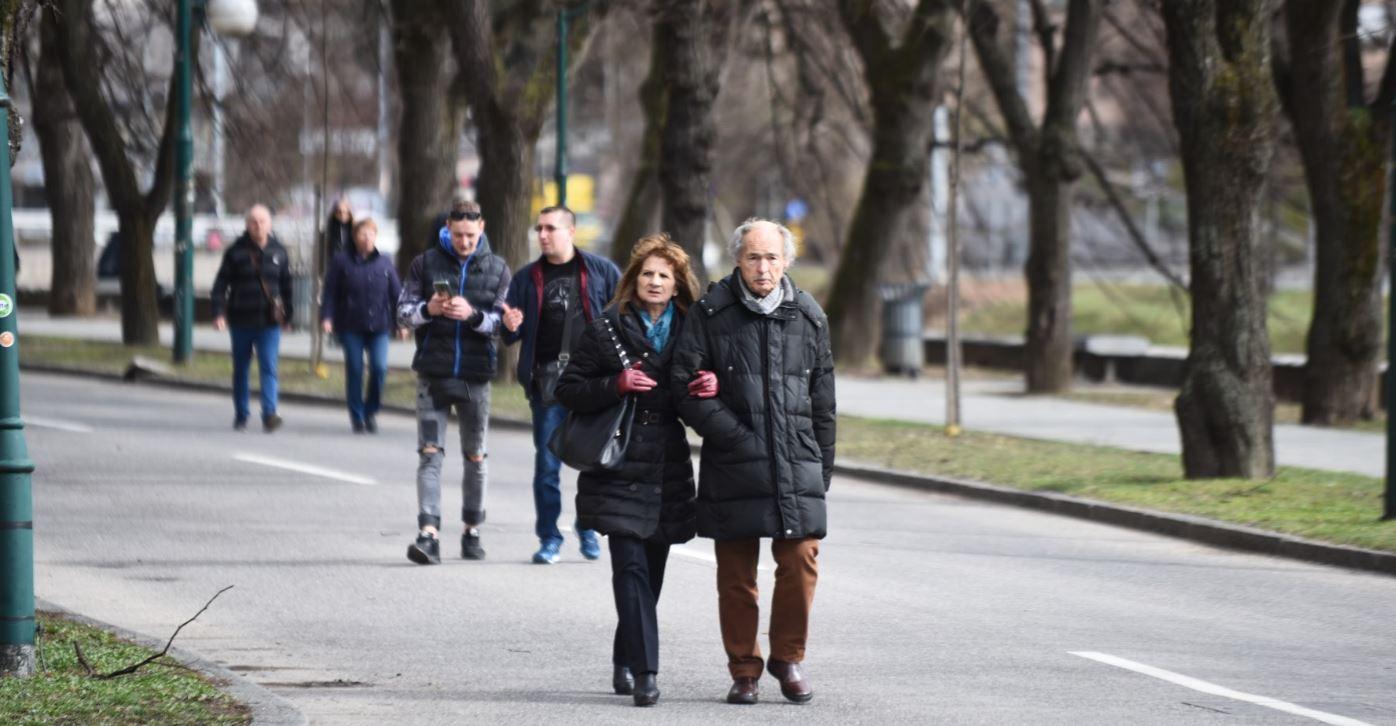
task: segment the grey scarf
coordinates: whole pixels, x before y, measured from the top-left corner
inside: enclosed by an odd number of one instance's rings
[[[794,293],[793,285],[787,276],[782,276],[780,283],[768,296],[758,298],[747,286],[738,274],[738,279],[742,293],[742,302],[752,311],[762,315],[771,315],[787,297],[793,299]]]

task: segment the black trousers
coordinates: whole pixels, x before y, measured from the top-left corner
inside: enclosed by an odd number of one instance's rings
[[[613,590],[618,619],[613,648],[613,665],[628,666],[633,673],[658,672],[658,629],[656,607],[662,586],[669,548],[667,543],[621,535],[609,535],[608,539],[611,558]]]

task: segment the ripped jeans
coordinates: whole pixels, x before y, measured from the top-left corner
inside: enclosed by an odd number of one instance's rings
[[[418,527],[433,526],[439,530],[441,525],[441,471],[445,453],[444,442],[451,405],[437,406],[431,395],[427,378],[418,376],[416,401],[419,462],[416,479],[419,509]],[[484,499],[486,491],[486,439],[490,406],[490,382],[467,382],[470,396],[470,402],[454,404],[460,428],[459,437],[464,469],[462,481],[462,520],[468,525],[483,524],[485,517]],[[472,455],[480,461],[471,461]]]

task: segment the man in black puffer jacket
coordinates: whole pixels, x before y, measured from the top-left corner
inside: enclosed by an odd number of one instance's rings
[[[413,259],[397,305],[398,325],[415,330],[417,347],[412,366],[418,375],[416,402],[419,458],[417,477],[419,535],[407,551],[408,558],[419,564],[436,564],[440,562],[439,546],[441,479],[445,433],[450,408],[455,407],[459,421],[461,450],[464,458],[462,558],[484,559],[478,527],[485,520],[486,458],[485,443],[490,405],[490,382],[497,369],[496,336],[511,274],[504,260],[490,251],[479,206],[472,201],[454,204],[437,245]]]
[[[770,537],[777,566],[769,630],[771,658],[766,668],[779,680],[784,697],[805,703],[814,695],[801,670],[816,579],[819,542],[826,534],[826,502],[835,452],[834,372],[827,318],[811,296],[796,289],[784,272],[794,257],[794,238],[788,229],[771,221],[752,219],[739,226],[732,237],[732,252],[739,269],[714,285],[690,312],[676,349],[670,380],[682,418],[703,437],[697,501],[697,534],[715,539],[720,621],[733,685],[726,698],[732,703],[755,703],[763,662],[757,639],[759,610],[756,578],[760,538]],[[688,385],[701,370],[715,371],[720,389],[717,398],[699,399],[687,394]]]

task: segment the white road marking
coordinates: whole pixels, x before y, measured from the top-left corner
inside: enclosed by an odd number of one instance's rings
[[[237,453],[232,456],[235,460],[294,471],[298,472],[361,485],[377,485],[375,480],[336,470],[297,462],[247,453]]]
[[[95,430],[90,426],[84,424],[40,417],[36,417],[25,415],[20,416],[25,424],[45,428],[75,433],[91,433]]]
[[[671,553],[705,562],[716,566],[716,557],[712,552],[693,548],[686,545],[677,545],[670,548]],[[768,572],[772,570],[770,566],[762,564],[758,566],[758,570]]]
[[[1339,726],[1372,726],[1366,722],[1304,707],[1277,699],[1240,692],[1202,680],[1104,653],[1094,652],[1073,652],[1071,654],[1153,677],[1200,692],[1250,703]]]

